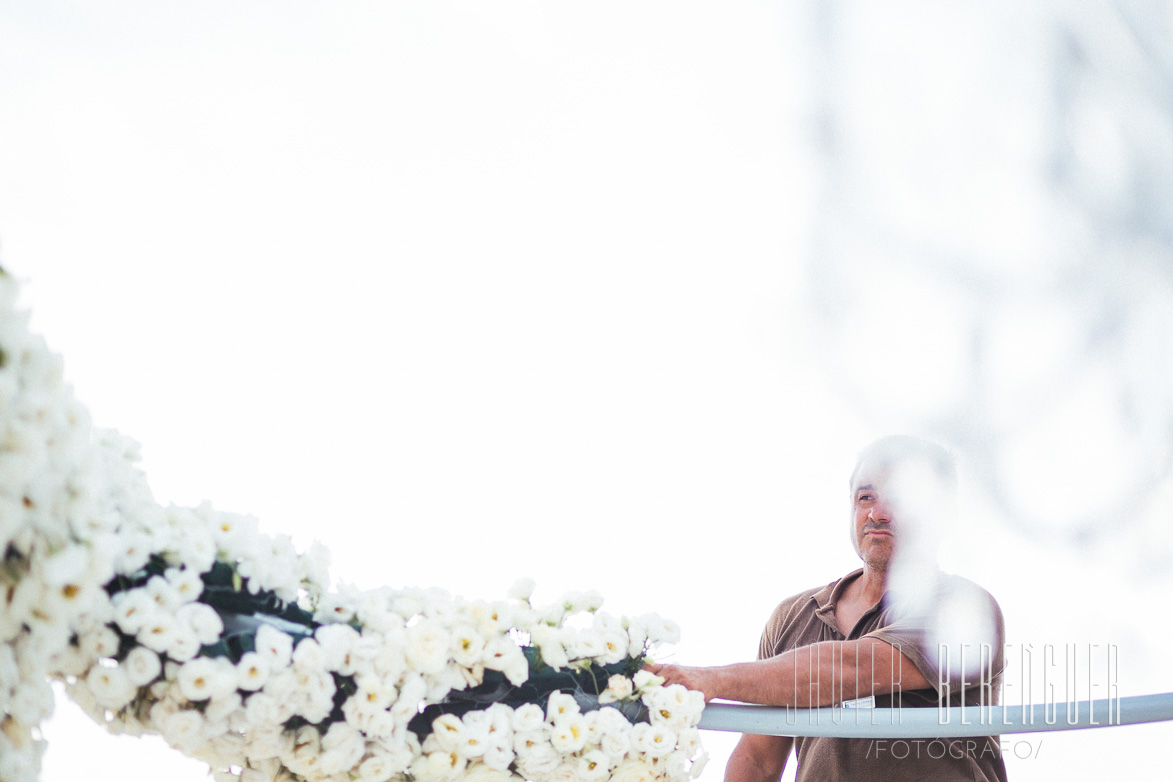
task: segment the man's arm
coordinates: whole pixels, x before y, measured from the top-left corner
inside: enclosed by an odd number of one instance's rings
[[[848,700],[902,690],[926,689],[932,686],[910,659],[887,643],[871,637],[848,641],[831,641],[798,648],[768,659],[725,666],[704,668],[669,665],[647,667],[670,684],[680,684],[703,693],[707,702],[713,698],[777,706],[813,707],[832,705]]]
[[[793,737],[785,737],[744,734],[728,759],[724,778],[725,782],[778,782],[783,772],[794,742]]]

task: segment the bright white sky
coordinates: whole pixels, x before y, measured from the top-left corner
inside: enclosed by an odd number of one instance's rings
[[[847,536],[846,478],[860,446],[911,421],[886,395],[860,406],[824,375],[820,342],[803,316],[818,181],[810,135],[811,19],[786,3],[551,3],[7,2],[0,6],[0,264],[27,282],[24,300],[96,421],[138,438],[157,498],[256,514],[265,530],[324,541],[334,552],[334,578],[360,585],[438,585],[468,596],[498,597],[520,575],[537,579],[539,601],[572,589],[599,588],[613,613],[656,611],[683,625],[679,661],[709,665],[752,658],[763,621],[781,597],[836,578],[856,566]],[[943,558],[946,568],[983,582],[1002,602],[1012,642],[1121,644],[1122,695],[1173,689],[1157,672],[1151,613],[1136,604],[1126,556],[1100,568],[1087,553],[1019,535],[976,497]],[[201,780],[203,769],[152,741],[106,737],[60,697],[43,779]],[[1141,748],[1170,734],[1159,726],[1046,737],[1035,760],[1009,761],[1012,774],[1053,780],[1090,767],[1148,769]],[[733,739],[706,733],[713,762],[703,779],[718,780]]]

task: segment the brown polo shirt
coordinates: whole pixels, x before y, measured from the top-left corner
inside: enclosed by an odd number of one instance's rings
[[[938,708],[938,690],[948,688],[948,706],[996,704],[1003,664],[1004,628],[1001,611],[991,594],[967,579],[939,572],[929,579],[914,605],[895,605],[889,593],[861,617],[854,628],[840,629],[835,619],[835,607],[846,586],[863,573],[861,568],[821,588],[810,589],[780,602],[763,631],[759,652],[759,660],[819,642],[877,638],[898,648],[936,688],[875,695],[875,708]],[[890,740],[795,737],[795,747],[798,763],[796,782],[824,782],[832,780],[931,780],[935,782],[989,780],[1007,780],[998,738],[994,737]],[[965,644],[967,675],[962,669],[955,646],[951,658],[940,651],[939,643]],[[867,697],[870,693],[842,692],[841,701]],[[821,672],[820,680],[831,680],[830,672]],[[993,628],[988,634],[977,631],[984,626]],[[956,639],[957,632],[971,636]]]

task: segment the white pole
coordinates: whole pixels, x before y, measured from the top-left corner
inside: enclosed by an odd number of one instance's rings
[[[983,736],[1092,728],[1173,720],[1173,692],[1102,700],[1023,706],[978,706],[947,708],[849,708],[833,707],[806,709],[713,703],[706,706],[699,725],[702,729],[782,736],[816,736],[854,738],[914,738]]]

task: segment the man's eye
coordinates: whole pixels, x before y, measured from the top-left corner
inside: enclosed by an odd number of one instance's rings
[[[873,495],[869,494],[863,494],[859,496],[859,501],[870,501],[873,499]]]

